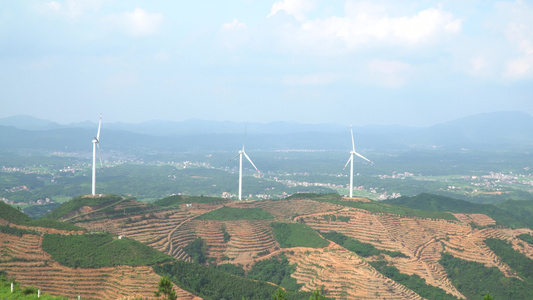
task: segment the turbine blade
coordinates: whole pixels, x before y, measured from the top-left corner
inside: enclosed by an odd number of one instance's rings
[[[260,171],[258,169],[249,157],[244,151],[243,153],[248,160],[253,166],[256,170],[256,171],[260,173]]]
[[[354,151],[355,154],[361,158],[362,158],[367,161],[371,163],[372,164],[374,163],[360,154]]]
[[[97,144],[97,145],[99,156],[101,167],[102,172],[104,172],[102,159],[101,154],[99,143],[98,141]]]
[[[98,129],[96,138],[99,142],[100,133],[101,125],[102,117],[102,113],[100,116]]]
[[[240,154],[238,154],[232,158],[228,160],[228,162],[231,161],[235,160],[238,156],[239,157]]]
[[[351,132],[352,144],[352,151],[356,152],[355,151],[354,140],[353,133],[352,124],[350,127]]]
[[[344,171],[352,159],[354,157],[352,156],[351,155],[344,167],[343,169]]]

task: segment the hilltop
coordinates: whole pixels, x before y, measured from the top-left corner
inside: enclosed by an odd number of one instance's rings
[[[322,287],[328,297],[336,299],[478,299],[488,291],[497,299],[506,297],[509,291],[526,298],[531,297],[532,276],[517,264],[527,266],[533,263],[533,230],[526,228],[511,229],[504,219],[498,221],[478,210],[483,208],[428,194],[402,199],[403,205],[419,206],[421,210],[359,198],[345,199],[336,194],[297,194],[288,198],[274,201],[249,201],[237,202],[222,198],[173,196],[148,204],[124,196],[106,195],[100,197],[82,196],[65,203],[48,214],[47,218],[84,228],[89,235],[72,235],[76,231],[65,231],[59,236],[16,226],[3,226],[0,267],[23,284],[36,286],[57,295],[102,298],[117,298],[134,295],[149,297],[163,274],[172,279],[181,298],[192,299],[199,297],[210,300],[214,297],[264,299],[272,295],[278,284],[290,291],[291,299],[308,299],[308,294],[297,294]],[[124,260],[108,261],[105,253],[124,258],[131,256],[132,251],[143,253],[144,257],[136,262]],[[488,274],[483,282],[471,281],[478,276],[464,276],[473,272]],[[53,245],[72,243],[81,247],[66,247],[75,252],[68,253]],[[90,255],[81,255],[88,247],[82,243],[89,243],[95,252]],[[96,284],[103,287],[97,294],[89,287]],[[91,260],[79,260],[88,256],[97,258]],[[276,285],[262,285],[265,281]]]

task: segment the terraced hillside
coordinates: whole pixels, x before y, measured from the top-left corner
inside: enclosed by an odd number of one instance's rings
[[[405,275],[418,275],[425,283],[459,299],[466,298],[451,281],[440,261],[444,252],[460,259],[481,263],[487,267],[495,267],[507,277],[520,277],[485,244],[484,240],[494,238],[510,242],[513,249],[533,260],[533,246],[516,236],[523,234],[533,235],[533,230],[504,228],[486,215],[469,213],[454,213],[456,220],[425,217],[421,210],[410,216],[403,207],[400,214],[390,213],[394,206],[387,206],[387,212],[371,211],[358,207],[354,198],[348,201],[306,198],[299,197],[285,200],[236,202],[220,201],[162,206],[148,205],[124,197],[96,206],[78,204],[74,213],[68,211],[63,218],[91,232],[103,231],[139,241],[175,258],[189,261],[193,260],[185,250],[190,243],[201,237],[210,264],[235,264],[249,272],[257,262],[284,254],[295,268],[291,275],[306,292],[323,286],[329,297],[337,299],[424,299],[417,292],[385,276],[372,266],[377,262],[384,262]],[[2,233],[0,267],[25,284],[38,286],[50,293],[73,297],[79,294],[98,299],[118,298],[135,295],[151,298],[160,278],[148,267],[135,267],[121,266],[96,269],[71,269],[60,265],[41,249],[42,238],[38,235],[24,234],[20,237]],[[300,247],[282,248],[274,235],[272,223],[300,223],[322,234],[335,232],[379,250],[381,254],[363,256],[333,242],[317,248]],[[192,294],[179,290],[180,299],[193,299]],[[271,217],[253,219],[253,215],[259,212]],[[232,216],[220,217],[223,211],[233,212]],[[367,201],[364,205],[374,205]]]
[[[157,290],[157,286],[160,279],[159,275],[155,274],[151,267],[144,266],[138,267],[122,266],[98,268],[98,269],[69,268],[61,265],[52,259],[50,255],[41,249],[42,235],[24,234],[20,236],[0,233],[0,269],[7,273],[9,277],[14,277],[20,283],[37,287],[43,291],[53,295],[58,295],[73,298],[79,296],[83,299],[117,299],[138,297],[149,298],[153,297],[153,291]],[[175,287],[180,299],[195,299],[194,295]]]

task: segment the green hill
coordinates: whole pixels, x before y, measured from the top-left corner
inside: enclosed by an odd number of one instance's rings
[[[517,216],[528,228],[533,228],[533,200],[506,200],[508,201],[501,202],[493,205],[499,208],[512,214]]]
[[[287,199],[308,199],[323,202],[327,202],[348,207],[359,208],[367,210],[376,213],[382,212],[383,213],[389,213],[412,217],[417,217],[441,219],[456,220],[454,216],[448,212],[436,210],[428,210],[418,209],[415,207],[410,207],[403,205],[392,205],[395,203],[383,203],[386,201],[374,201],[366,202],[343,200],[339,194],[333,193],[324,194],[306,193],[300,193],[284,198]]]
[[[69,201],[64,203],[49,213],[43,216],[50,219],[59,219],[79,209],[84,206],[89,206],[95,209],[102,208],[111,205],[116,204],[124,200],[124,198],[120,196],[116,195],[108,195],[101,197],[90,197],[80,196],[73,199]]]
[[[82,228],[74,225],[51,219],[45,218],[34,220],[25,214],[9,205],[4,203],[5,202],[0,201],[0,218],[10,222],[14,224],[21,225],[36,227],[42,227],[58,229],[63,230],[85,230]]]
[[[533,221],[516,214],[516,210],[510,211],[500,208],[492,204],[479,204],[437,195],[425,193],[410,197],[405,196],[394,199],[382,201],[386,203],[427,211],[462,213],[475,213],[484,214],[492,218],[499,224],[515,228],[520,227],[530,227],[533,225]]]
[[[0,201],[0,218],[15,224],[17,224],[21,225],[26,223],[30,221],[30,217],[18,210],[9,205],[4,203],[5,202]]]

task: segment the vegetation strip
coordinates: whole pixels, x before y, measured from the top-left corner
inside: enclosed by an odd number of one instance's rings
[[[271,227],[272,225],[275,240],[279,243],[281,248],[300,247],[323,248],[329,245],[329,242],[323,238],[319,236],[317,232],[313,229],[306,225],[301,223],[280,223],[275,222],[271,223]]]
[[[305,194],[297,194],[289,197],[286,199],[309,199],[322,202],[327,202],[343,206],[364,209],[376,213],[387,213],[400,215],[410,217],[420,217],[434,219],[457,220],[452,214],[440,211],[428,211],[410,208],[405,206],[393,205],[382,202],[374,201],[367,202],[349,201],[343,201],[341,196],[335,193],[329,194],[317,194],[307,193]]]
[[[484,241],[487,246],[505,263],[510,266],[512,270],[513,270],[523,279],[530,282],[533,287],[533,260],[516,250],[512,248],[511,244],[505,241],[493,238],[489,238]]]
[[[119,265],[140,266],[151,265],[171,261],[172,257],[161,253],[146,245],[132,239],[117,239],[109,234],[106,233],[102,234],[65,235],[53,234],[45,234],[43,238],[42,249],[51,255],[53,259],[65,266],[73,268],[97,268],[114,266]]]
[[[533,299],[533,287],[530,282],[522,281],[516,278],[506,277],[498,268],[494,267],[487,268],[481,263],[463,260],[455,257],[447,253],[442,253],[439,263],[444,267],[452,283],[463,295],[469,299],[482,299],[484,295],[488,292],[496,299]]]
[[[229,207],[225,206],[219,209],[214,210],[199,216],[195,219],[204,220],[218,220],[222,221],[243,220],[265,220],[274,219],[274,216],[260,208],[252,208],[248,209]]]
[[[354,252],[359,255],[363,257],[367,257],[381,254],[385,254],[394,257],[401,257],[408,258],[408,256],[403,253],[399,251],[394,251],[382,250],[375,248],[371,243],[365,243],[347,236],[343,234],[333,231],[330,232],[320,233],[323,237],[336,243],[350,251]]]
[[[452,295],[447,293],[440,288],[427,284],[424,278],[422,278],[415,274],[411,275],[406,274],[402,273],[395,267],[387,264],[387,261],[380,260],[369,263],[379,272],[385,276],[410,289],[422,297],[426,299],[441,300],[457,300],[458,298]]]
[[[69,300],[65,297],[52,296],[47,293],[42,293],[40,297],[41,298],[37,298],[38,294],[38,287],[29,286],[23,287],[19,283],[12,279],[8,279],[6,273],[0,270],[0,299],[8,299],[31,300],[37,299],[46,300]],[[11,284],[13,284],[13,292],[11,292]]]
[[[291,265],[286,256],[282,254],[278,257],[274,257],[256,262],[250,271],[248,272],[247,277],[251,279],[271,282],[290,290],[299,290],[302,286],[302,284],[298,284],[295,278],[289,276],[296,271],[296,264]]]
[[[175,284],[188,291],[206,300],[231,299],[271,299],[279,287],[265,282],[261,282],[232,275],[216,269],[197,264],[179,261],[154,266],[154,271],[161,276],[168,276]],[[304,292],[287,291],[286,296],[286,300],[308,300],[312,293]]]
[[[48,218],[44,218],[33,220],[28,216],[20,211],[1,201],[0,202],[0,218],[12,223],[19,225],[50,228],[62,230],[69,230],[74,231],[81,230],[85,230],[85,229],[72,224],[62,222]]]

